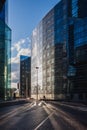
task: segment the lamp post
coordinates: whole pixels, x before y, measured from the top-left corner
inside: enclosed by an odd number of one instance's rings
[[[36,93],[36,99],[38,102],[38,71],[39,67],[36,67],[37,73],[37,82]]]

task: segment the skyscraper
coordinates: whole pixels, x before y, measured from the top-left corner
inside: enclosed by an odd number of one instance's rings
[[[31,93],[31,57],[26,56],[22,55],[20,57],[20,96],[24,98],[29,97],[30,97]]]
[[[82,96],[84,96],[84,92],[86,94],[85,90],[86,80],[82,82],[84,82],[84,87],[80,83],[80,87],[79,86],[79,78],[81,78],[81,74],[84,75],[82,79],[86,79],[87,75],[83,72],[86,68],[86,63],[85,63],[83,67],[81,67],[80,63],[78,66],[77,63],[77,59],[82,63],[81,59],[77,58],[78,53],[79,52],[82,55],[81,53],[84,53],[85,58],[86,56],[86,40],[87,34],[85,33],[86,29],[84,25],[86,26],[86,20],[87,14],[85,10],[85,9],[87,5],[87,1],[85,0],[61,0],[54,8],[50,10],[47,14],[41,21],[37,27],[35,29],[32,34],[32,46],[31,67],[31,79],[34,79],[35,82],[32,82],[34,80],[31,80],[31,91],[32,97],[35,97],[36,92],[37,79],[36,77],[38,76],[38,92],[39,98],[43,98],[44,95],[47,99],[63,99],[67,98],[72,99],[79,99],[80,95],[81,92],[83,93]],[[36,74],[35,67],[36,66],[40,66],[40,70],[38,70],[38,75]],[[42,86],[39,84],[39,80],[43,81],[42,82]],[[39,78],[39,76],[40,71],[42,75]],[[36,62],[40,61],[39,64]],[[79,33],[79,31],[80,27],[81,29]],[[84,90],[80,92],[81,89]],[[81,40],[80,36],[81,37],[83,38]],[[80,51],[82,48],[82,52]],[[86,59],[84,61],[86,62]],[[77,89],[77,88],[81,88],[79,89]],[[79,43],[79,48],[78,46]],[[85,54],[84,52],[85,49]],[[40,51],[40,56],[39,54]]]
[[[8,99],[10,96],[11,78],[11,30],[8,26],[7,24],[8,22],[8,14],[7,10],[8,6],[8,1],[6,0],[1,0],[0,3],[0,98],[3,99]]]

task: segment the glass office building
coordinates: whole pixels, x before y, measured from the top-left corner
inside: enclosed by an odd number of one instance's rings
[[[23,99],[24,98],[30,97],[31,93],[31,57],[22,55],[20,57],[20,95]]]
[[[36,94],[35,89],[37,87],[37,83],[38,82],[38,89],[40,90],[42,87],[42,91],[39,91],[39,94],[38,92],[39,98],[47,97],[45,98],[50,99],[63,99],[67,98],[71,99],[75,99],[80,96],[79,95],[79,89],[76,89],[78,80],[80,76],[82,75],[78,76],[80,72],[81,68],[79,70],[79,67],[80,63],[77,67],[76,65],[77,61],[77,55],[78,51],[76,51],[80,48],[86,48],[86,44],[82,41],[81,43],[82,38],[80,37],[84,37],[84,41],[86,41],[86,36],[87,36],[85,32],[86,28],[82,26],[84,26],[84,23],[86,27],[86,20],[84,19],[87,15],[85,11],[87,5],[87,1],[85,0],[61,0],[55,7],[48,12],[46,16],[42,19],[40,23],[34,30],[32,34],[32,44],[31,65],[31,90],[32,90],[31,94],[33,98],[33,93]],[[38,70],[38,75],[37,75],[37,71],[35,70],[35,66],[41,66],[41,75],[39,78],[39,67]],[[42,80],[42,84],[41,88],[40,89],[39,80]],[[79,88],[84,90],[82,84]],[[78,28],[79,30],[81,27],[81,33],[78,32]],[[85,70],[86,66],[87,65],[84,65],[83,70]],[[86,79],[86,76],[83,76],[83,79]],[[34,80],[36,81],[34,83],[33,79]],[[82,49],[82,53],[84,52]],[[85,72],[81,72],[82,74]],[[37,78],[38,76],[38,81],[37,81]],[[86,55],[86,51],[85,54],[83,55]],[[78,60],[80,60],[79,57]],[[78,46],[79,43],[79,48]]]
[[[7,9],[7,1],[5,1],[1,0],[0,3],[0,99],[8,99],[10,96],[11,80],[11,29],[8,27],[7,22],[7,15],[9,14],[6,14],[7,12],[6,13]]]
[[[38,82],[38,94],[39,98],[41,98],[45,97],[49,99],[59,98],[63,97],[64,99],[64,95],[62,93],[63,90],[66,85],[66,71],[67,62],[66,53],[66,31],[67,33],[65,24],[67,20],[66,12],[64,12],[63,7],[61,11],[61,8],[64,1],[62,1],[53,8],[42,20],[39,24],[33,31],[32,36],[32,41],[31,39],[32,44],[31,63],[31,96],[35,98],[36,96],[37,82]],[[36,66],[40,67],[38,69],[38,76],[37,74]],[[38,77],[38,81],[37,81],[37,77]],[[64,85],[63,83],[62,81],[64,81]],[[61,31],[64,30],[64,32]],[[64,74],[63,72],[64,69]]]

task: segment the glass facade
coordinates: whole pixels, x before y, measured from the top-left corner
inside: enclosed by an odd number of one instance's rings
[[[0,19],[4,22],[6,23],[4,24],[8,24],[8,0],[0,0]]]
[[[68,13],[67,11],[68,17],[82,18],[86,17],[87,16],[87,12],[85,11],[87,7],[87,0],[64,0],[62,1],[66,1],[68,8],[67,7]]]
[[[76,75],[74,81],[74,91],[75,93],[79,93],[78,95],[81,100],[85,99],[84,98],[86,99],[87,93],[87,86],[86,88],[87,84],[87,18],[85,18],[81,19],[79,21],[79,19],[75,22],[74,29],[74,53],[75,57],[74,61],[74,65],[76,69]]]
[[[5,22],[6,22],[5,20],[5,16],[4,14],[6,10],[5,11],[5,6],[7,6],[7,0],[6,2],[1,0],[0,3],[0,99],[6,99],[10,98],[10,94],[11,82],[11,29],[9,28]]]
[[[48,99],[64,99],[66,98],[73,99],[77,97],[76,94],[79,95],[80,91],[82,88],[85,94],[85,89],[84,89],[87,84],[85,79],[87,78],[85,70],[86,68],[86,56],[87,48],[86,50],[87,38],[86,30],[87,24],[86,26],[87,20],[85,17],[87,16],[85,9],[87,5],[87,1],[85,0],[61,0],[54,8],[50,10],[44,18],[43,18],[38,27],[35,28],[32,34],[32,52],[31,57],[32,55],[31,62],[31,69],[32,67],[31,74],[31,81],[32,93],[34,93],[35,94],[33,89],[35,89],[36,88],[32,86],[36,86],[37,82],[37,76],[35,68],[35,66],[40,66],[41,64],[41,68],[42,78],[41,75],[39,79],[39,68],[38,71],[38,83],[41,78],[42,82],[42,87],[41,85],[42,91],[40,92],[39,90],[39,96],[41,93]],[[78,83],[81,78],[82,75],[82,80],[81,85],[84,82],[84,88],[82,85],[79,86],[80,83]],[[41,49],[41,55],[38,54]],[[34,83],[33,79],[36,79]],[[41,41],[41,46],[39,45],[40,43]],[[83,67],[82,63],[84,63]],[[40,98],[44,98],[42,97],[40,96]],[[40,59],[41,56],[41,61]],[[38,63],[39,60],[39,65]]]
[[[78,0],[72,0],[72,16],[74,17],[78,17]]]
[[[32,51],[31,56],[32,54],[31,61],[31,90],[32,96],[35,95],[34,97],[36,97],[37,77],[37,70],[34,68],[37,66],[39,67],[38,72],[38,80],[39,98],[43,98],[44,96],[49,99],[53,99],[58,97],[58,93],[60,98],[63,94],[62,94],[64,86],[66,86],[66,78],[65,80],[66,74],[67,63],[66,52],[66,37],[67,33],[66,28],[67,28],[66,24],[67,20],[66,12],[66,8],[63,8],[64,0],[57,5],[45,16],[37,27],[37,28],[34,29],[32,35]],[[41,85],[40,86],[39,80],[41,81]],[[64,85],[63,83],[62,81],[64,81]],[[63,72],[64,70],[64,74]]]
[[[44,96],[47,98],[51,98],[53,97],[54,99],[54,9],[52,9],[43,19],[43,42],[42,46],[43,50],[43,63],[42,61],[43,65],[43,82],[44,92]]]
[[[31,87],[32,85],[31,90],[31,94],[35,99],[36,97],[37,89],[37,85],[38,83],[38,88],[39,98],[42,97],[43,93],[42,78],[42,22],[40,22],[38,26],[36,26],[38,27],[34,29],[32,33],[32,38],[31,39],[32,43],[32,47],[31,56],[32,54],[31,61]],[[38,67],[38,69],[37,71],[36,67]],[[38,70],[38,73],[37,72]]]
[[[67,73],[68,81],[68,88],[70,99],[77,100],[87,100],[87,87],[86,89],[87,83],[86,81],[87,77],[87,62],[86,58],[87,46],[86,48],[87,40],[87,32],[86,34],[87,28],[87,24],[86,26],[87,20],[87,13],[85,11],[87,5],[87,1],[85,0],[76,0],[78,1],[73,0],[72,3],[72,16],[73,17],[69,18],[68,33],[68,48],[69,56],[68,60],[69,62],[68,69],[68,75]]]
[[[83,18],[85,19],[79,19],[81,20],[78,19],[75,24],[75,33],[74,31],[75,39],[75,48],[81,46],[86,45],[87,43],[87,23],[86,25],[87,21],[87,18]]]
[[[25,98],[26,97],[30,97],[31,93],[30,90],[31,92],[31,57],[26,56],[22,55],[20,57],[20,96]]]
[[[54,76],[54,98],[57,99],[63,98],[64,100],[65,96],[66,88],[67,81],[66,76],[67,78],[67,38],[68,34],[67,27],[67,6],[66,1],[61,1],[61,2],[57,4],[54,8],[54,40],[55,38],[54,43],[54,48],[55,46],[54,50],[55,54],[54,52],[54,73],[55,71]]]

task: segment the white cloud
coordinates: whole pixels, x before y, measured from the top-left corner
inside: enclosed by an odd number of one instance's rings
[[[11,86],[14,87],[12,86],[17,86],[17,82],[19,82],[19,75],[20,71],[19,73],[20,67],[19,69],[20,59],[20,55],[24,55],[29,56],[31,55],[31,49],[30,40],[28,36],[27,38],[19,40],[18,42],[12,44],[11,51],[12,51],[11,64],[11,69],[12,69],[11,73],[12,71],[11,76],[11,82],[12,80]]]
[[[23,39],[21,39],[17,42],[12,44],[11,50],[14,51],[15,49],[18,53],[23,47],[24,45],[26,49],[27,48],[30,47],[30,40],[28,36],[27,38]]]
[[[17,88],[17,84],[19,81],[19,71],[18,70],[16,71],[11,73],[11,87],[13,88]]]
[[[11,75],[11,80],[14,81],[18,81],[19,77],[19,75],[18,71],[14,71],[16,72],[12,72]]]
[[[31,52],[27,47],[26,49],[22,49],[18,52],[17,57],[20,57],[20,55],[28,55],[29,56]]]
[[[17,83],[11,83],[11,87],[13,88],[17,88]]]
[[[11,59],[11,63],[19,63],[19,57],[12,57]]]
[[[18,51],[20,50],[23,44],[25,44],[26,40],[27,39],[21,39],[21,40],[14,44],[14,48]]]

